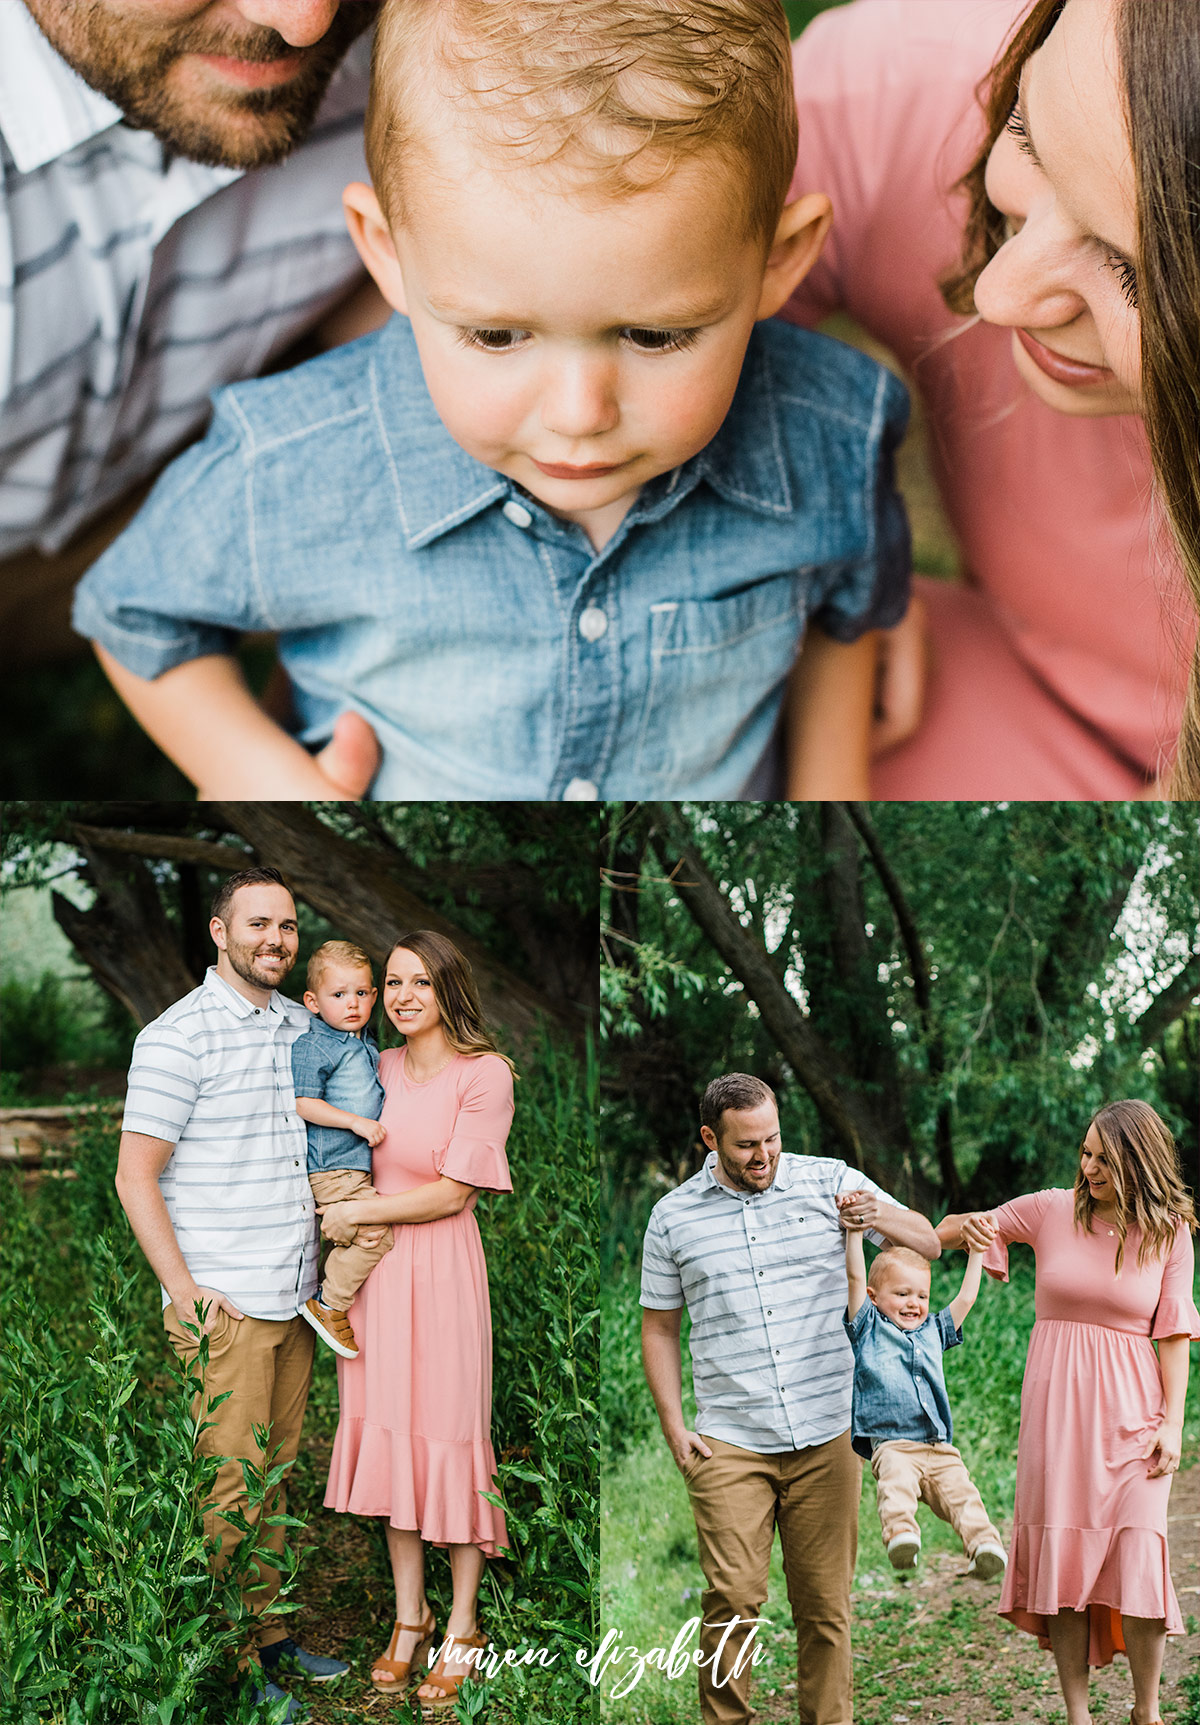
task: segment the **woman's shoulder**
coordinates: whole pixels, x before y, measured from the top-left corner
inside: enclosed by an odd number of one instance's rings
[[[389,1048],[381,1051],[378,1070],[381,1082],[386,1081],[387,1077],[402,1063],[403,1048]]]
[[[494,1094],[511,1094],[513,1087],[513,1072],[507,1061],[500,1054],[488,1052],[476,1055],[461,1055],[455,1064],[460,1090]]]

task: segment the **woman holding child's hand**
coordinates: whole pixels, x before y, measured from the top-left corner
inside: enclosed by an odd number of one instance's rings
[[[360,1355],[338,1362],[340,1413],[325,1504],[337,1510],[384,1517],[397,1597],[395,1623],[386,1652],[371,1670],[375,1690],[398,1697],[439,1638],[444,1652],[416,1693],[427,1708],[452,1708],[460,1683],[475,1669],[458,1657],[486,1644],[474,1615],[484,1561],[506,1543],[504,1515],[482,1495],[495,1489],[495,1458],[489,1434],[491,1407],[491,1329],[486,1264],[474,1212],[478,1190],[511,1191],[505,1146],[512,1119],[513,1071],[485,1028],[469,965],[453,943],[434,932],[404,935],[388,957],[383,994],[384,1010],[406,1043],[382,1054],[378,1073],[385,1092],[380,1124],[387,1130],[372,1160],[378,1196],[331,1205],[322,1212],[322,1232],[337,1240],[356,1224],[387,1223],[395,1226],[395,1246],[369,1276],[350,1311]],[[453,1606],[440,1639],[425,1591],[424,1545],[447,1547],[453,1587]]]
[[[1158,1722],[1158,1691],[1166,1636],[1184,1633],[1170,1574],[1167,1532],[1169,1478],[1179,1465],[1190,1338],[1200,1338],[1200,1318],[1192,1299],[1194,1208],[1182,1182],[1174,1139],[1155,1111],[1143,1101],[1112,1102],[1096,1114],[1083,1141],[1074,1190],[1048,1190],[1017,1198],[990,1214],[948,1215],[936,1230],[944,1246],[978,1246],[995,1234],[982,1263],[991,1276],[1006,1282],[1008,1243],[1031,1244],[1036,1260],[1036,1315],[1023,1386],[1012,1543],[1000,1609],[1016,1626],[1033,1633],[1054,1652],[1070,1725],[1088,1725],[1088,1667],[1110,1663],[1116,1650],[1127,1652],[1134,1686],[1133,1725]]]

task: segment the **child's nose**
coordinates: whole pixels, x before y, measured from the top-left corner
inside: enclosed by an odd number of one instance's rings
[[[554,366],[545,381],[542,402],[542,422],[546,429],[564,440],[575,440],[598,436],[615,428],[619,415],[615,387],[614,366],[606,359],[587,356]]]

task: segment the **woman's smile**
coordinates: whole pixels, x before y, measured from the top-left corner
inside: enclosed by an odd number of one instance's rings
[[[1076,388],[1093,388],[1107,386],[1115,380],[1111,369],[1104,365],[1088,363],[1068,356],[1038,340],[1025,328],[1015,330],[1015,338],[1040,370],[1055,381]]]

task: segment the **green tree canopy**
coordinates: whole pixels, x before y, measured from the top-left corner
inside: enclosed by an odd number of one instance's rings
[[[680,1178],[696,1164],[696,1103],[706,1081],[721,1070],[750,1069],[777,1087],[789,1146],[842,1157],[914,1204],[938,1210],[987,1203],[1067,1178],[1090,1112],[1112,1096],[1141,1095],[1158,1107],[1182,1139],[1187,1169],[1195,1164],[1200,926],[1195,808],[1160,804],[825,804],[629,805],[610,811],[603,907],[603,995],[608,1048],[606,1095],[608,1156],[627,1183],[649,1168]]]

